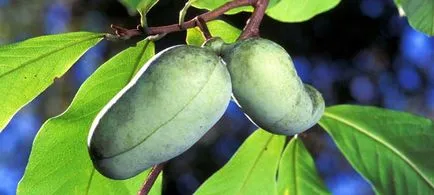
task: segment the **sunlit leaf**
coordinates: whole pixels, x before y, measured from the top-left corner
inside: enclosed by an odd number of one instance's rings
[[[430,0],[396,0],[397,5],[403,9],[405,14],[406,15],[411,26],[417,30],[422,32],[428,35],[433,36],[434,34],[434,1]]]
[[[276,174],[281,153],[282,152],[285,140],[285,136],[275,135],[262,130],[256,130],[242,145],[225,166],[218,171],[201,185],[195,194],[198,195],[217,195],[226,194],[231,195],[240,194],[250,194],[263,195],[276,194],[276,189],[277,185],[276,180]]]
[[[396,195],[421,194],[434,194],[434,164],[432,160],[434,153],[434,130],[433,121],[407,113],[393,111],[372,107],[368,107],[344,105],[327,108],[319,124],[330,134],[340,150],[356,170],[373,185],[375,191],[379,194],[392,194]]]
[[[309,0],[281,0],[274,6],[268,9],[266,12],[267,15],[276,20],[283,22],[300,22],[308,20],[317,15],[333,8],[341,1],[339,0],[319,0],[315,1]]]
[[[313,160],[303,143],[298,137],[294,137],[289,143],[286,147],[282,155],[280,162],[278,174],[278,194],[283,195],[298,195],[313,194],[317,195],[326,194],[330,194],[324,185],[316,170],[316,168]]]
[[[209,29],[211,33],[214,37],[219,37],[223,39],[226,43],[231,43],[236,41],[238,37],[241,33],[241,30],[238,29],[223,21],[219,20],[215,20],[207,23]],[[201,31],[197,27],[195,28],[188,29],[187,34],[186,42],[190,45],[194,45],[198,46],[202,45],[205,40],[203,36]]]
[[[95,170],[89,156],[87,146],[87,138],[92,121],[105,104],[109,102],[130,80],[137,71],[154,53],[154,46],[152,42],[142,41],[141,43],[122,52],[111,59],[101,66],[94,74],[90,76],[80,88],[70,106],[64,113],[45,122],[35,139],[27,167],[23,178],[19,184],[17,192],[19,194],[96,194],[94,195],[105,194],[121,195],[126,194],[136,194],[145,178],[148,173],[143,173],[131,179],[120,181],[107,179]],[[160,184],[156,184],[154,194],[159,194]]]
[[[1,110],[0,115],[0,131],[4,128],[15,113],[21,108],[28,103],[53,83],[55,79],[60,77],[89,49],[96,44],[103,38],[103,34],[99,34],[87,32],[70,33],[37,37],[13,44],[0,46],[0,106]]]

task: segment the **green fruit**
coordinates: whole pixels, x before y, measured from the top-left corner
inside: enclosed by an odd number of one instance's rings
[[[231,76],[233,91],[233,95],[239,105],[250,119],[261,128],[276,134],[293,135],[304,131],[308,129],[318,122],[322,115],[324,110],[324,102],[320,93],[314,88],[308,85],[304,85],[297,74],[292,61],[285,49],[273,42],[265,39],[257,38],[252,38],[230,45],[222,46],[221,53]],[[218,42],[212,44],[218,46]]]
[[[219,57],[210,50],[193,46],[174,46],[159,53],[146,64],[139,71],[129,84],[110,101],[97,116],[92,125],[89,140],[89,152],[94,165],[99,172],[108,177],[115,179],[126,179],[134,176],[154,165],[164,162],[184,152],[203,136],[221,117],[228,105],[231,94],[231,83],[229,73]]]

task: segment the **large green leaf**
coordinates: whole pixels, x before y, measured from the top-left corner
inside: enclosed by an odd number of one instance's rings
[[[213,194],[218,195],[223,194],[227,195],[244,194],[269,195],[276,194],[276,174],[281,153],[283,149],[285,138],[284,136],[276,135],[267,132],[263,130],[256,130],[242,145],[227,164],[201,185],[195,194],[200,195],[208,195]]]
[[[213,10],[232,0],[192,0],[192,5],[197,8],[202,9]],[[250,12],[254,10],[253,9],[251,6],[247,6],[243,7],[237,8],[227,12],[226,14],[235,14],[244,11]],[[277,4],[280,1],[287,1],[285,0],[270,0],[269,3],[268,8],[270,8]]]
[[[17,111],[52,84],[56,78],[61,77],[88,49],[97,44],[102,38],[104,34],[98,34],[87,32],[77,32],[73,33],[43,36],[13,44],[0,46],[0,106],[1,110],[0,115],[0,131],[6,126],[8,122]]]
[[[434,1],[432,0],[401,0],[397,1],[397,0],[394,2],[401,7],[404,11],[406,15],[411,26],[417,30],[432,36],[434,35]]]
[[[374,187],[375,191],[379,194],[393,194],[397,195],[402,194],[434,194],[434,164],[432,158],[434,154],[434,130],[433,121],[407,113],[393,111],[372,107],[368,107],[344,105],[327,108],[319,124],[331,135],[338,147],[354,168],[366,178]]]
[[[219,20],[213,20],[215,21],[208,22],[207,25],[210,31],[213,36],[222,38],[226,43],[231,43],[235,42],[241,33],[241,30],[238,29],[223,21]],[[187,30],[187,35],[186,42],[190,45],[194,45],[199,46],[203,44],[205,40],[200,29],[196,27],[197,28],[192,28]]]
[[[318,195],[323,194],[330,194],[323,183],[321,178],[319,177],[313,160],[303,143],[298,137],[294,137],[289,143],[286,147],[282,155],[280,162],[278,174],[278,195],[295,195],[314,194]]]
[[[29,161],[24,176],[19,185],[17,190],[18,194],[122,194],[135,194],[146,177],[146,173],[141,174],[131,179],[122,181],[118,181],[107,179],[95,170],[90,159],[87,148],[87,139],[90,127],[93,120],[97,114],[109,100],[113,98],[129,81],[138,70],[154,53],[154,46],[152,42],[142,41],[141,43],[122,52],[111,59],[104,64],[90,77],[85,82],[79,90],[70,106],[64,113],[45,122],[37,135],[33,145]]]
[[[329,10],[335,7],[341,0],[318,0],[314,1],[310,0],[281,0],[274,6],[267,10],[266,14],[272,18],[279,21],[284,22],[300,22],[308,20],[317,15],[321,13]]]

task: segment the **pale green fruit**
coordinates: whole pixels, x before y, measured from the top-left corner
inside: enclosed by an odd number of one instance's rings
[[[119,92],[97,116],[92,125],[89,140],[89,153],[97,170],[105,176],[115,179],[126,179],[136,175],[152,166],[171,159],[187,150],[197,141],[220,119],[228,105],[231,95],[231,83],[229,74],[221,59],[210,50],[193,46],[175,46],[161,52],[155,56],[143,67],[126,87]]]
[[[316,124],[321,117],[324,111],[324,102],[320,93],[314,88],[308,85],[304,85],[298,76],[291,59],[285,49],[273,42],[265,39],[257,38],[252,38],[230,45],[222,46],[221,55],[226,63],[231,76],[233,89],[233,95],[239,105],[250,119],[258,126],[275,134],[293,135],[304,131]],[[218,45],[218,42],[213,44]]]

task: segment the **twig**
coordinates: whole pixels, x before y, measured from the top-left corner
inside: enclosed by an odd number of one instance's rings
[[[268,6],[269,0],[258,0],[252,5],[254,6],[254,10],[245,27],[243,31],[243,32],[238,39],[241,40],[251,37],[255,37],[259,36],[259,28],[263,18],[266,10]]]
[[[118,39],[125,40],[130,39],[131,37],[143,35],[143,33],[138,29],[142,26],[138,25],[136,29],[128,29],[112,24],[110,27],[115,31],[115,35],[116,35]],[[113,38],[112,36],[111,38]]]
[[[163,164],[160,164],[153,166],[142,187],[138,193],[138,195],[148,195],[153,185],[158,177],[159,173],[163,170],[164,165]]]
[[[212,36],[209,30],[205,21],[199,16],[195,18],[196,20],[197,25],[201,31],[203,35],[207,41],[211,39],[212,37]]]
[[[136,29],[128,29],[115,25],[110,25],[115,31],[116,35],[118,39],[125,40],[135,36],[139,36],[146,35],[144,36],[155,35],[166,34],[174,32],[182,31],[189,28],[193,28],[197,26],[196,18],[195,18],[180,24],[175,24],[164,26],[143,28],[139,24]],[[226,12],[232,9],[244,6],[250,6],[248,5],[254,6],[259,1],[264,1],[262,0],[233,0],[219,7],[214,10],[207,12],[196,17],[200,17],[203,21],[207,22],[215,19],[222,15]]]
[[[235,8],[244,6],[253,5],[257,0],[235,0],[227,3],[214,10],[208,12],[200,15],[198,16],[201,18],[206,22],[213,20],[222,15],[226,12],[230,10]],[[196,27],[196,23],[195,19],[193,19],[183,23],[182,25],[176,24],[166,26],[156,27],[150,27],[144,30],[149,35],[151,35],[163,33],[168,33],[180,31],[190,28]]]

